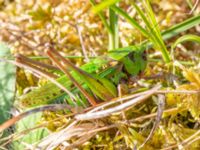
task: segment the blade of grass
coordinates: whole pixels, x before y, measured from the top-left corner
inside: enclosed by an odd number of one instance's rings
[[[46,56],[30,56],[29,58],[32,59],[37,60],[50,59]],[[86,57],[82,56],[64,56],[65,58],[72,59],[83,59]],[[96,58],[96,56],[88,56],[89,59]]]
[[[161,35],[161,33],[157,22],[153,11],[150,4],[149,0],[143,0],[143,4],[145,8],[146,12],[146,14],[148,19],[147,23],[148,21],[150,25],[148,29],[153,31],[152,37],[153,35],[154,39],[152,39],[156,49],[158,49],[162,52],[162,56],[163,56],[165,62],[170,62],[170,58],[171,59],[168,52]],[[148,26],[148,23],[147,24]]]
[[[200,24],[200,13],[199,15],[192,17],[178,24],[173,26],[165,31],[162,32],[163,39],[166,40],[177,35],[178,34],[187,30],[199,24]]]
[[[157,23],[155,17],[151,8],[149,3],[149,5],[147,5],[147,9],[149,10],[147,14],[149,13],[149,18],[150,21],[147,20],[144,14],[139,7],[136,7],[138,11],[138,12],[141,16],[145,22],[150,31],[152,30],[152,26],[156,28],[155,29],[154,34],[149,33],[148,31],[143,28],[132,18],[126,13],[118,7],[116,6],[112,6],[111,8],[115,11],[121,15],[136,28],[145,36],[149,38],[154,44],[154,46],[160,50],[161,50],[163,57],[165,62],[170,62],[170,58],[169,53],[168,53],[165,45],[162,39],[161,35],[157,26]]]
[[[193,5],[191,0],[186,0],[187,3],[191,10],[193,7]]]
[[[108,22],[104,16],[102,10],[105,8],[111,6],[109,5],[114,5],[120,0],[113,0],[101,2],[100,4],[96,5],[95,6],[95,2],[94,0],[90,0],[90,1],[93,6],[93,10],[92,8],[93,12],[94,10],[99,9],[97,12],[96,11],[94,12],[97,13],[102,21],[108,32],[109,40],[108,47],[109,51],[111,49],[115,49],[119,47],[119,43],[118,28],[118,17],[115,12],[111,9],[109,7],[109,25]],[[98,7],[100,6],[101,8]]]
[[[177,39],[173,45],[172,44],[172,48],[175,48],[178,44],[188,41],[196,42],[200,44],[200,36],[189,34],[187,35],[185,35]]]
[[[104,1],[94,7],[92,10],[94,13],[98,13],[104,9],[111,6],[112,5],[113,5],[120,1],[121,0],[104,0]]]
[[[100,11],[96,14],[98,14],[102,22],[106,29],[107,29],[108,33],[112,33],[112,31],[105,17],[104,16],[102,11]],[[96,4],[94,0],[90,0],[90,4],[91,3],[94,8]]]
[[[145,1],[146,3],[142,5],[145,5],[145,9],[144,10],[143,10],[134,3],[132,3],[135,8],[137,12],[140,16],[144,22],[146,26],[147,29],[145,30],[149,33],[148,36],[149,40],[153,43],[154,47],[162,52],[162,55],[166,63],[170,61],[170,57],[166,47],[162,39],[160,31],[158,27],[158,24],[155,18],[154,14],[148,1]],[[145,10],[145,13],[144,11]]]
[[[109,50],[119,48],[119,37],[118,32],[119,34],[118,27],[118,17],[114,11],[110,8],[109,9],[109,17],[110,27],[112,31],[112,33],[109,33],[109,48],[108,48]]]
[[[174,42],[172,46],[171,47],[171,51],[173,57],[175,47],[179,44],[184,42],[189,41],[196,42],[200,44],[200,36],[189,34],[187,35],[182,36],[175,41],[175,44]]]
[[[123,17],[133,26],[137,29],[146,37],[150,36],[149,35],[147,31],[139,25],[135,19],[131,18],[128,14],[118,7],[114,5],[115,6],[111,6],[111,10],[112,9],[118,14]]]

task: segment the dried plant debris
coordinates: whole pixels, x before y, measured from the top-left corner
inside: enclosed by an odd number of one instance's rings
[[[196,150],[200,149],[200,58],[200,14],[199,0],[145,0],[139,1],[95,0],[6,0],[0,2],[0,40],[8,44],[13,55],[6,58],[0,58],[0,63],[11,63],[17,66],[16,73],[16,99],[13,105],[11,118],[0,125],[0,149],[46,149],[50,150],[77,149],[87,150],[92,149],[116,149],[153,150],[157,149],[166,150],[178,149],[189,150]],[[163,56],[163,51],[166,52],[167,57]],[[5,135],[5,131],[9,131],[13,131]],[[170,37],[162,36],[166,34]]]

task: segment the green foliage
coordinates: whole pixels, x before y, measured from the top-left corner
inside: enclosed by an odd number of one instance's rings
[[[161,33],[163,39],[166,40],[171,38],[182,32],[183,32],[199,24],[200,24],[200,15],[198,15],[190,18],[180,23],[173,26],[166,30]],[[115,49],[108,52],[108,56],[115,60],[119,60],[126,56],[130,53],[136,51],[143,51],[152,47],[154,45],[150,42],[148,41],[144,41],[140,44],[139,44],[131,46]]]
[[[29,134],[26,134],[21,138],[20,139],[13,142],[12,145],[13,146],[15,150],[24,149],[25,149],[26,146],[24,145],[26,143],[27,144],[33,144],[40,141],[42,138],[48,135],[48,133],[47,129],[43,128],[37,128],[39,129],[34,129],[34,130],[29,132]],[[36,114],[32,115],[31,115],[19,121],[16,125],[16,132],[24,131],[34,127],[38,124],[41,119],[41,113]]]
[[[110,7],[109,10],[109,18],[110,28],[112,32],[110,33],[109,34],[109,45],[108,49],[110,50],[114,49],[119,48],[119,38],[118,23],[118,16]]]
[[[13,105],[15,92],[15,75],[16,67],[12,64],[7,63],[2,60],[0,60],[0,97],[0,124],[9,119],[11,114],[10,113],[11,109]],[[12,54],[10,54],[10,50],[7,45],[3,44],[5,43],[0,43],[0,59],[4,57],[8,57]]]
[[[146,67],[147,62],[143,56],[144,56],[144,52],[142,51],[137,51],[139,52],[135,52],[131,54],[134,56],[130,57],[127,56],[125,57],[120,60],[124,65],[128,73],[132,75],[136,75],[141,72],[144,71],[144,70]]]
[[[31,92],[27,94],[26,94],[19,99],[19,102],[23,105],[28,107],[38,105],[49,103],[50,103],[62,95],[64,94],[59,92],[61,90],[52,83],[48,83],[47,86],[42,87],[38,89],[36,89]],[[153,45],[149,42],[142,42],[144,43],[138,45],[121,48],[109,51],[108,56],[115,60],[119,61],[120,60],[132,52],[137,52],[143,51],[147,48],[149,48]],[[200,16],[196,16],[189,19],[185,21],[170,28],[162,33],[163,39],[167,39],[176,35],[179,33],[184,31],[200,23]],[[81,68],[89,73],[95,72],[100,68],[105,65],[108,61],[104,58],[98,58],[100,59],[95,59],[87,64],[83,65]],[[72,84],[71,83],[66,77],[62,77],[58,79],[58,83],[59,82],[63,84],[67,87],[68,87]],[[143,70],[141,69],[145,66],[145,62],[141,60],[141,56],[140,58],[141,61],[140,64],[141,67],[138,67],[137,71],[132,70],[134,74],[138,72],[138,70]],[[79,81],[80,81],[80,77],[75,78]],[[42,95],[37,93],[43,93]],[[49,90],[49,89],[53,89],[54,90]],[[132,66],[130,67],[134,67],[136,66]]]
[[[116,87],[113,85],[112,84],[109,80],[101,78],[96,77],[91,75],[86,75],[76,72],[79,77],[80,75],[80,77],[83,81],[83,82],[87,84],[87,85],[93,93],[99,97],[103,100],[108,100],[114,98],[116,95]]]
[[[167,88],[169,84],[176,88],[176,90],[199,91],[200,83],[199,71],[189,70],[184,72],[182,77],[179,73],[175,73],[181,70],[175,70],[172,75],[163,63],[152,50],[148,51],[150,60],[145,73],[134,78],[130,75],[136,76],[146,68],[147,61],[144,52],[150,48],[161,51],[165,62],[172,61],[167,51],[164,41],[197,25],[200,23],[200,15],[188,19],[170,28],[165,31],[161,32],[156,17],[160,20],[162,28],[166,27],[165,20],[159,14],[155,16],[153,10],[160,11],[161,8],[151,9],[150,0],[121,2],[118,0],[104,0],[96,5],[95,0],[90,0],[93,7],[93,12],[98,14],[109,35],[109,39],[103,33],[100,37],[91,38],[94,43],[104,37],[106,41],[100,41],[99,49],[104,49],[108,39],[109,51],[101,51],[100,54],[106,52],[105,57],[99,57],[80,67],[86,73],[75,71],[72,66],[70,73],[81,86],[91,95],[102,100],[109,100],[118,96],[124,98],[128,94],[136,93],[156,84],[159,82],[162,86],[161,92]],[[145,103],[141,102],[131,108],[119,113],[115,113],[108,117],[102,118],[94,121],[95,128],[88,133],[78,135],[71,138],[70,132],[75,133],[77,128],[87,132],[88,123],[84,126],[81,121],[75,125],[68,123],[74,121],[73,116],[68,117],[64,116],[64,119],[71,121],[63,121],[51,123],[57,117],[63,118],[62,114],[56,115],[54,119],[47,113],[47,117],[42,119],[50,123],[46,127],[52,131],[64,132],[67,144],[82,143],[84,149],[100,148],[115,149],[171,149],[181,148],[199,149],[199,139],[195,143],[192,139],[199,138],[199,113],[199,93],[191,94],[187,94],[183,93],[179,94],[171,92],[166,98],[167,104],[165,108],[168,113],[162,119],[154,134],[143,147],[139,147],[147,139],[148,135],[151,131],[157,107],[150,97]],[[44,43],[51,42],[54,47],[64,53],[68,52],[66,43],[69,43],[72,48],[76,42],[80,45],[77,34],[72,35],[71,32],[74,24],[79,24],[84,31],[84,26],[90,27],[85,20],[89,20],[89,24],[98,21],[97,18],[89,19],[84,15],[84,20],[79,20],[81,15],[89,10],[91,6],[87,4],[86,10],[76,10],[74,16],[69,12],[60,11],[59,8],[66,8],[67,4],[63,5],[64,1],[55,2],[51,0],[44,7],[40,4],[35,10],[29,10],[28,23],[22,23],[22,27],[32,27],[15,33],[22,38],[17,39],[17,43],[12,44],[22,46],[20,39],[27,41],[25,48],[30,47],[34,49],[32,52],[23,53],[30,55],[43,53],[40,51],[35,51],[35,44],[39,50],[45,48]],[[51,71],[49,71],[61,76],[55,80],[60,83],[73,93],[75,97],[75,101],[52,83],[50,82],[20,97],[19,102],[25,107],[33,107],[54,102],[56,103],[65,101],[72,106],[83,106],[87,108],[88,104],[87,100],[84,96],[63,73]],[[32,144],[38,141],[47,134],[47,130],[39,129],[31,132],[13,144],[16,149],[25,149],[20,143],[25,143]],[[28,129],[37,125],[41,118],[41,115],[30,116],[16,124],[17,132]],[[179,44],[188,41],[200,43],[200,39],[198,36],[189,34],[179,38],[172,46],[173,49]],[[82,46],[87,45],[86,49],[97,46],[87,42],[93,32],[87,31],[83,38],[85,42]],[[127,26],[132,25],[131,29],[135,35],[125,31],[117,24],[121,22]],[[118,28],[120,28],[120,38],[122,31],[130,40],[119,39],[119,32]],[[120,102],[110,106],[106,106],[102,109],[109,109],[117,105],[124,105]],[[135,45],[119,48],[123,42],[127,44],[134,43]],[[81,143],[88,137],[92,136],[96,134],[89,142]],[[102,24],[95,24],[100,28],[98,34],[103,31]],[[153,5],[158,6],[161,1],[151,1]],[[69,132],[59,127],[66,127],[71,128]],[[192,1],[188,1],[190,7],[192,8]],[[13,21],[18,27],[21,23]],[[145,37],[147,40],[137,44]],[[127,89],[127,93],[123,92],[125,85]],[[174,19],[169,19],[173,23],[178,20]],[[164,77],[160,77],[158,73],[163,73]],[[109,66],[113,61],[115,66]],[[119,88],[119,94],[117,94],[117,85]],[[177,83],[176,78],[178,78],[180,86]],[[176,111],[169,111],[172,107]],[[101,136],[98,131],[103,131]],[[70,139],[67,139],[67,135],[70,135]],[[189,148],[190,142],[194,142]],[[78,65],[80,60],[75,61]],[[31,29],[42,29],[36,31]],[[169,12],[173,14],[173,9]],[[62,27],[64,31],[59,31]],[[142,35],[138,34],[137,29]],[[184,57],[191,59],[183,54]],[[186,80],[190,82],[185,84]],[[198,135],[193,136],[196,132]],[[122,17],[120,21],[118,17]],[[174,80],[172,84],[170,80]],[[189,63],[186,60],[185,64]],[[41,2],[48,2],[45,0]],[[134,14],[136,9],[136,16]],[[112,119],[115,118],[114,123]],[[14,34],[10,37],[13,38]],[[61,129],[61,131],[55,129]]]

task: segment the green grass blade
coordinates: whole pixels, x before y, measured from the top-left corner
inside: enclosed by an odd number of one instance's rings
[[[137,29],[146,37],[148,37],[148,35],[149,35],[147,31],[139,25],[135,19],[131,18],[128,14],[118,7],[116,6],[111,6],[111,10],[112,9],[118,14],[123,17],[133,26]]]
[[[192,4],[191,0],[186,0],[187,3],[191,10],[193,8],[193,4]]]
[[[97,5],[92,9],[94,13],[98,13],[104,9],[110,7],[110,6],[115,4],[121,0],[104,0],[104,1]]]
[[[99,15],[99,16],[102,22],[106,29],[107,29],[108,33],[111,33],[112,35],[112,31],[105,17],[104,16],[102,11],[100,11],[96,13]],[[96,4],[94,0],[90,0],[90,4],[91,3],[93,7],[96,7]]]
[[[119,35],[118,26],[118,17],[116,13],[110,8],[109,9],[109,17],[110,27],[112,31],[113,32],[109,33],[109,48],[108,48],[109,50],[119,48],[119,37],[118,33]]]
[[[173,49],[179,44],[187,41],[196,42],[200,44],[200,36],[189,34],[187,35],[185,35],[177,39],[173,45],[172,46]]]
[[[150,22],[151,25],[154,25],[153,28],[157,33],[160,33],[159,30],[160,32],[158,24],[156,20],[155,16],[150,4],[149,0],[143,0],[143,4],[146,11],[146,13]]]
[[[153,32],[154,31],[154,27],[152,28],[150,23],[147,19],[147,18],[144,13],[141,9],[142,8],[138,7],[134,2],[133,5],[135,8],[137,12],[141,17],[145,23],[147,28],[149,31],[149,32]],[[152,34],[147,32],[149,37],[152,38]]]
[[[146,25],[147,29],[149,33],[149,38],[152,42],[155,48],[156,49],[160,50],[162,53],[163,58],[165,62],[170,62],[170,57],[166,47],[163,41],[160,31],[159,27],[154,14],[150,4],[148,0],[144,0],[143,3],[144,8],[145,12],[141,10],[141,8],[137,6],[137,5],[133,3],[133,4],[136,9],[136,10],[143,20]]]
[[[165,31],[162,32],[163,39],[166,40],[177,35],[178,34],[187,30],[195,26],[200,24],[200,13],[199,15],[192,17],[170,28]]]
[[[167,50],[166,46],[162,38],[160,29],[158,25],[158,21],[157,23],[156,18],[150,4],[149,0],[144,0],[143,3],[144,1],[144,5],[147,7],[145,7],[147,11],[147,15],[149,16],[149,19],[152,23],[152,25],[155,30],[155,35],[154,35],[156,40],[155,43],[157,43],[159,49],[162,53],[162,55],[164,59],[164,61],[168,63],[169,61],[170,63],[170,59],[171,59],[168,51]]]
[[[114,0],[104,1],[97,5],[96,5],[94,0],[90,0],[91,4],[93,5],[93,9],[92,10],[96,13],[98,14],[102,21],[102,22],[106,28],[108,32],[109,38],[108,49],[111,50],[109,49],[114,49],[119,47],[119,43],[118,28],[118,17],[115,12],[111,9],[110,8],[111,5],[115,5],[119,0]],[[107,7],[109,7],[109,25],[106,19],[103,14],[102,10],[106,8]]]

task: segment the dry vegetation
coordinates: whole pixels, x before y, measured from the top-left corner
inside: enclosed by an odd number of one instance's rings
[[[69,107],[66,103],[62,104],[50,104],[42,107],[38,110],[30,110],[27,112],[20,110],[21,115],[18,119],[14,118],[11,123],[14,124],[22,118],[38,111],[42,111],[42,116],[39,121],[35,122],[34,127],[22,131],[13,128],[14,132],[8,134],[0,139],[0,149],[17,149],[18,142],[27,149],[86,149],[140,149],[149,150],[157,149],[168,150],[175,149],[196,150],[200,149],[200,101],[200,42],[186,42],[179,44],[172,51],[171,47],[181,35],[194,34],[200,37],[200,25],[196,26],[166,41],[165,44],[172,60],[168,66],[162,59],[161,52],[154,48],[147,50],[146,55],[148,63],[146,69],[135,76],[129,76],[121,81],[117,86],[118,96],[108,101],[99,101],[97,106],[87,106],[87,108]],[[8,44],[13,55],[19,53],[45,63],[52,64],[47,57],[45,51],[47,43],[51,43],[58,52],[64,56],[79,56],[70,59],[75,65],[80,66],[89,61],[94,57],[98,57],[107,54],[109,40],[107,31],[99,16],[92,11],[92,6],[89,0],[5,0],[0,2],[0,40]],[[188,0],[151,0],[152,8],[154,12],[161,31],[165,30],[172,26],[182,22],[187,19],[200,14],[200,2],[197,0],[192,1]],[[119,47],[125,47],[138,44],[147,39],[140,31],[136,29],[122,17],[119,17]],[[44,85],[48,80],[43,78],[38,78],[23,69],[18,68],[16,79],[16,96],[20,96],[26,91],[34,87]],[[135,18],[143,28],[145,24],[129,0],[124,0],[119,3],[119,7],[126,11],[130,16]],[[32,142],[20,139],[32,132],[39,128],[44,128],[48,129],[48,135],[37,141]],[[103,12],[106,18],[110,17],[106,8]],[[143,5],[140,1],[136,3],[139,6]]]

